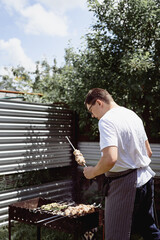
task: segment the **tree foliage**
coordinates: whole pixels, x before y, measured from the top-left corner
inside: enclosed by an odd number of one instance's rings
[[[111,0],[106,0],[101,4],[95,0],[88,0],[90,9],[94,13],[96,20],[92,27],[92,31],[86,35],[86,39],[87,45],[86,49],[80,51],[79,55],[71,59],[73,65],[76,70],[76,82],[79,80],[80,84],[75,86],[73,92],[73,96],[76,100],[76,106],[81,114],[81,106],[79,103],[80,100],[75,97],[79,94],[82,98],[90,88],[97,87],[106,88],[113,96],[118,103],[126,106],[134,110],[143,118],[147,132],[149,137],[154,137],[158,135],[157,130],[160,131],[159,121],[160,119],[160,107],[157,103],[160,99],[160,27],[160,2],[153,0],[123,0],[119,1]]]
[[[160,104],[159,106],[160,97],[160,4],[159,0],[104,0],[101,4],[96,0],[88,0],[88,9],[94,13],[95,20],[91,27],[91,31],[85,36],[85,45],[77,50],[69,46],[65,51],[65,65],[58,68],[55,59],[52,66],[45,61],[37,62],[37,68],[35,72],[27,74],[23,68],[12,69],[14,76],[20,81],[17,88],[29,89],[34,92],[40,92],[44,94],[41,99],[32,97],[31,101],[54,102],[62,101],[66,103],[79,114],[79,119],[80,127],[83,133],[87,133],[91,130],[91,136],[97,136],[97,123],[91,124],[92,120],[84,108],[84,100],[88,90],[95,87],[99,87],[107,89],[112,95],[118,104],[128,107],[136,111],[143,119],[149,138],[160,137]],[[12,85],[11,79],[5,76],[9,84]]]

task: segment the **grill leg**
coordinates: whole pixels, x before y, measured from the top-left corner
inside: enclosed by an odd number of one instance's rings
[[[103,240],[105,240],[105,227],[103,223]]]
[[[74,231],[73,238],[73,240],[78,240],[79,234],[79,233]]]
[[[40,240],[41,238],[41,228],[39,227],[37,227],[37,240]]]
[[[9,223],[8,227],[9,235],[9,240],[11,240],[11,221],[9,217],[9,220],[8,225]]]

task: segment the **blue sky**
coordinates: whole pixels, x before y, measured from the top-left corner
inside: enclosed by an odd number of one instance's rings
[[[68,46],[68,42],[71,41],[71,45],[76,49],[79,48],[82,41],[81,37],[85,35],[93,22],[93,14],[88,10],[86,0],[0,0],[0,70],[0,74],[3,74],[3,68],[4,66],[8,67],[20,65],[24,66],[27,70],[34,69],[36,61],[40,61],[46,58],[49,63],[52,63],[54,58],[56,58],[59,66],[64,64],[64,49]]]

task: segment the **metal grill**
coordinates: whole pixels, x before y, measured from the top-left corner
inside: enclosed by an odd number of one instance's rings
[[[60,199],[65,199],[69,200],[72,199],[72,195],[73,187],[72,180],[60,180],[62,181],[50,182],[50,183],[33,186],[27,187],[25,188],[13,189],[6,191],[2,191],[0,194],[0,222],[1,220],[0,226],[4,226],[8,224],[8,205],[16,202],[21,200],[21,201],[37,197],[43,197],[43,198],[55,200]]]
[[[62,231],[73,234],[74,240],[78,239],[78,235],[79,236],[89,230],[99,226],[102,222],[102,211],[99,207],[95,208],[95,212],[91,213],[88,213],[82,216],[76,216],[72,217],[68,216],[54,215],[49,211],[45,211],[41,210],[40,209],[41,206],[52,202],[48,200],[40,198],[36,198],[25,201],[16,203],[9,206],[9,240],[11,240],[11,220],[13,220],[22,222],[35,225],[39,228],[39,232],[41,226]],[[76,206],[77,205],[73,202],[69,202],[68,205],[72,205]],[[37,240],[41,239],[40,238],[40,233],[38,232],[37,236]]]

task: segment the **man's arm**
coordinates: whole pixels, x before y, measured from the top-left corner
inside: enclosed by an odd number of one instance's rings
[[[152,151],[149,143],[147,139],[145,142],[145,144],[148,156],[151,157],[152,155]]]
[[[92,167],[88,167],[84,168],[84,172],[83,170],[84,176],[88,179],[90,179],[102,174],[103,174],[110,170],[115,164],[117,160],[118,152],[118,150],[116,146],[110,146],[108,147],[107,147],[102,150],[103,154],[103,155],[100,159],[96,166]]]

